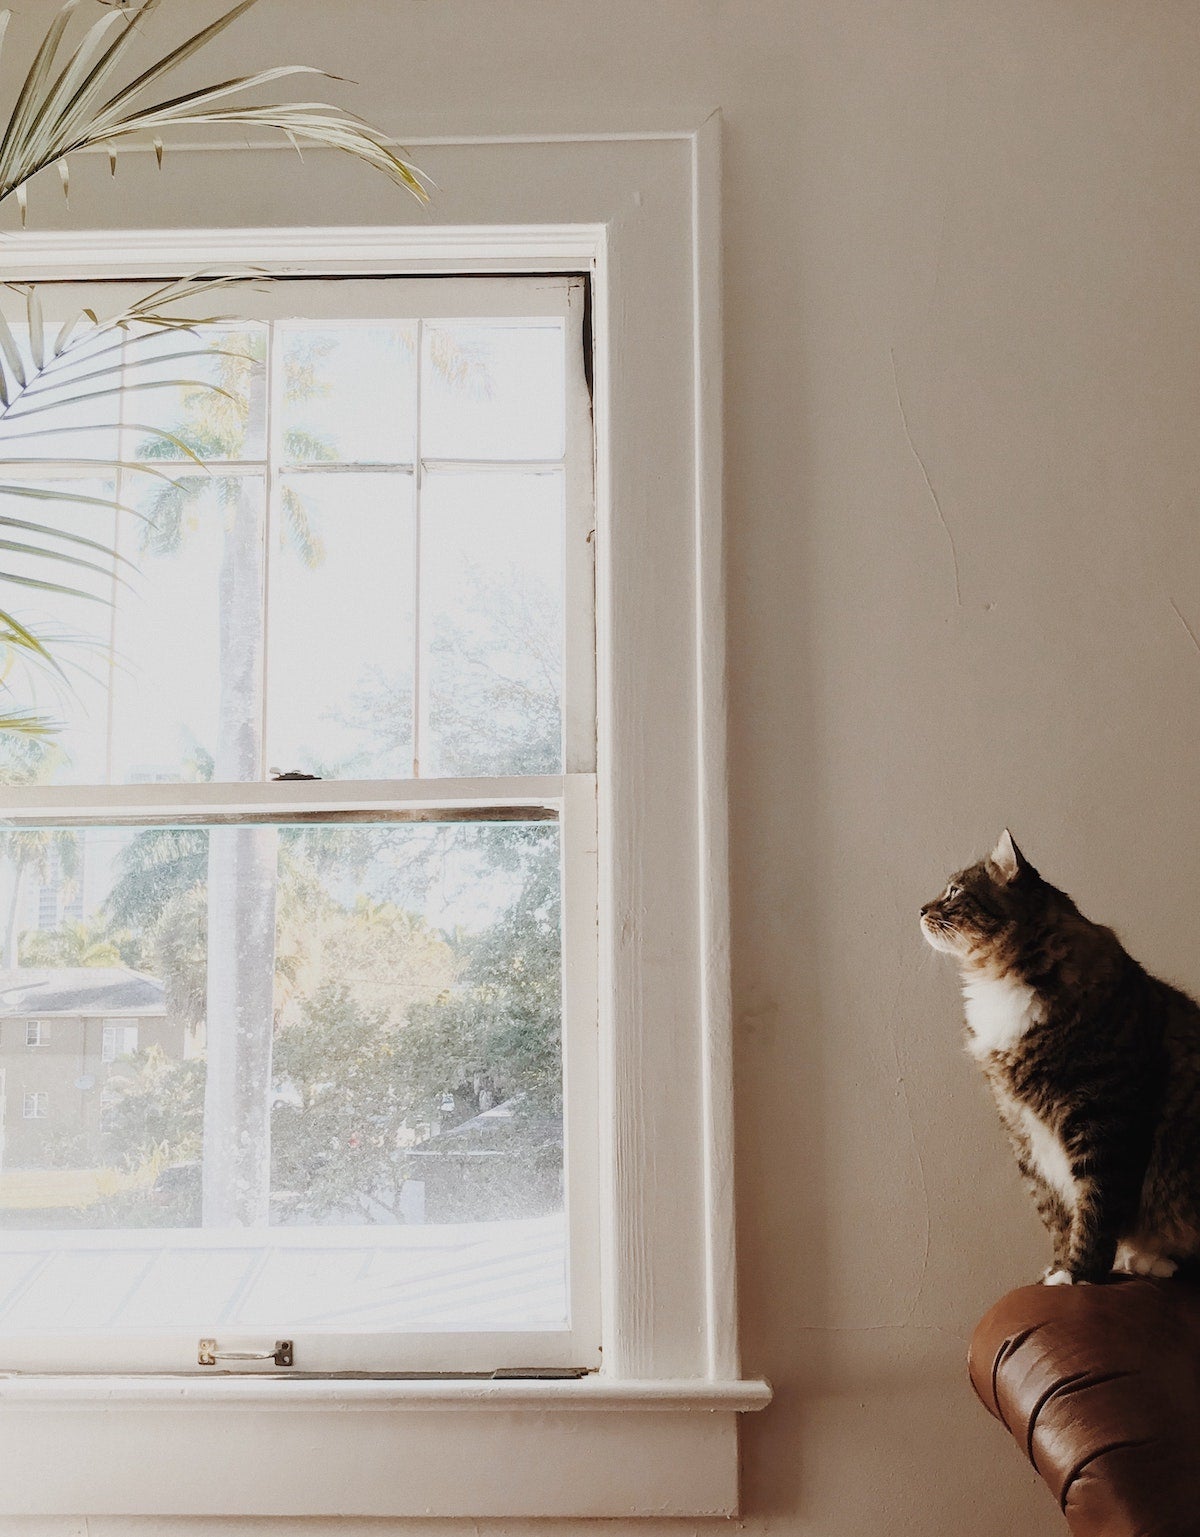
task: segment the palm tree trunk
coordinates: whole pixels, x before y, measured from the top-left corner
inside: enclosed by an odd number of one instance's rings
[[[10,970],[18,965],[18,936],[17,929],[21,896],[26,865],[24,860],[18,859],[13,862],[13,886],[6,916],[4,934],[3,967]]]
[[[274,827],[228,827],[210,831],[208,864],[207,1059],[204,1124],[203,1221],[205,1226],[265,1227],[269,1219],[271,1078],[277,841]],[[238,486],[229,497],[219,579],[220,649],[220,704],[215,776],[218,780],[254,781],[262,778],[262,729],[264,518],[260,489]],[[251,398],[251,415],[262,403]]]

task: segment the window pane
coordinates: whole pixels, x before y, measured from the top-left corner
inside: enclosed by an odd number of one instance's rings
[[[416,323],[371,321],[316,325],[289,324],[280,327],[283,365],[281,455],[283,464],[317,463],[334,461],[366,463],[412,463],[414,450],[416,415]]]
[[[69,561],[5,551],[0,566],[6,574],[51,585],[39,589],[0,581],[0,603],[49,648],[59,670],[33,660],[20,647],[0,646],[3,685],[0,708],[26,708],[58,724],[59,734],[42,740],[0,732],[0,782],[13,784],[103,781],[106,769],[106,723],[114,565],[111,555],[117,516],[104,502],[116,497],[115,481],[77,480],[63,477],[8,482],[9,490],[0,494],[0,515],[42,525],[44,531],[4,530],[13,540],[70,556]],[[101,549],[77,543],[72,537],[94,541]],[[81,596],[53,590],[54,586],[75,589]]]
[[[300,770],[328,777],[408,777],[412,774],[413,670],[413,478],[403,474],[309,474],[283,477],[274,517],[276,530],[271,557],[268,744],[268,764],[283,771]]]
[[[245,781],[260,778],[261,762],[264,491],[261,477],[181,475],[176,485],[159,485],[138,503],[146,521],[138,525],[137,574],[119,602],[116,624],[112,730],[113,780],[117,783],[220,779]]]
[[[562,1141],[560,855],[556,823],[9,831],[0,840],[0,909],[6,916],[4,967],[0,974],[0,1087],[6,1113],[0,1180],[0,1332],[165,1327],[424,1329],[561,1328],[566,1316]],[[37,895],[54,859],[62,893],[79,892],[82,916],[39,929]],[[38,1052],[25,1050],[26,1023],[34,1009],[54,1027]]]
[[[188,460],[183,444],[203,460],[261,459],[265,452],[267,381],[265,368],[266,328],[248,323],[235,329],[206,325],[195,333],[152,334],[128,347],[125,380],[131,388],[125,398],[125,417],[131,457],[146,459]]]
[[[446,320],[426,323],[422,362],[422,455],[427,458],[480,459],[559,459],[564,451],[564,333],[561,320]]]
[[[122,402],[118,397],[102,393],[111,380],[87,377],[115,361],[109,336],[100,336],[77,347],[70,367],[59,366],[56,389],[35,385],[20,404],[15,402],[6,413],[4,436],[5,457],[43,459],[56,463],[71,459],[108,460],[117,459]],[[28,325],[20,324],[11,326],[22,356],[30,361]],[[65,316],[47,317],[47,353]]]
[[[561,771],[562,588],[563,479],[561,473],[443,471],[426,476],[422,507],[422,663],[427,677],[427,741],[422,744],[421,771],[425,775],[540,774]]]

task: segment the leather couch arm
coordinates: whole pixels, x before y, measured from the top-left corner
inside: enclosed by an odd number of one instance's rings
[[[985,1407],[1000,1420],[1050,1488],[1076,1537],[1200,1537],[1200,1287],[1189,1281],[1122,1278],[1101,1286],[1025,1287],[1005,1295],[980,1322],[972,1339],[969,1361],[972,1382]]]

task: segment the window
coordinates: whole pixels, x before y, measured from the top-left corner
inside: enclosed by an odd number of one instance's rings
[[[23,1099],[23,1118],[29,1120],[44,1119],[48,1117],[49,1095],[45,1092],[24,1092]]]
[[[221,1378],[193,1365],[186,1380],[72,1378],[74,1350],[62,1377],[30,1378],[44,1342],[15,1336],[1,1341],[10,1376],[0,1397],[1,1513],[277,1516],[616,1517],[737,1513],[737,1415],[770,1399],[765,1383],[740,1379],[733,1281],[731,1066],[726,890],[720,482],[721,307],[717,249],[718,118],[694,132],[418,146],[446,197],[408,226],[381,227],[378,193],[306,154],[305,174],[322,176],[319,205],[289,179],[285,155],[241,150],[218,169],[200,152],[184,174],[255,177],[271,229],[194,231],[168,228],[12,236],[0,249],[0,273],[13,280],[83,275],[151,278],[242,263],[302,276],[331,271],[344,279],[435,271],[447,287],[464,273],[590,275],[596,443],[596,558],[597,793],[568,760],[560,828],[572,826],[572,800],[597,813],[598,894],[564,885],[565,929],[594,929],[598,970],[567,942],[566,992],[597,1000],[598,1134],[567,1146],[568,1187],[591,1184],[600,1195],[599,1255],[571,1252],[572,1277],[602,1274],[602,1368],[581,1381],[465,1381],[448,1377],[258,1382],[273,1362],[245,1362],[246,1377]],[[79,811],[80,788],[65,784],[3,792],[8,823]],[[161,794],[211,819],[211,789],[147,780],[108,791],[152,805]],[[101,225],[113,215],[78,177],[72,213]],[[331,802],[351,790],[327,782],[298,789]],[[275,1339],[255,1330],[227,1343],[259,1351]],[[333,229],[288,227],[317,206]],[[582,1093],[586,1072],[567,1060],[567,1097]],[[240,805],[275,793],[269,784],[238,789]],[[90,1406],[101,1401],[110,1436],[98,1441]],[[109,1455],[115,1437],[140,1448],[137,1460]],[[219,1481],[193,1477],[201,1459],[222,1469]],[[438,1120],[434,1104],[409,1130]],[[154,1052],[148,1024],[142,1025],[142,1051]],[[174,204],[186,222],[196,202]],[[176,1167],[167,1184],[193,1177]]]
[[[78,637],[88,661],[47,701],[67,722],[53,753],[19,743],[0,770],[29,788],[22,832],[0,833],[0,902],[15,908],[35,859],[48,870],[15,979],[65,1013],[136,1013],[100,1028],[100,1062],[112,1071],[96,1111],[86,1062],[60,1134],[81,1172],[78,1189],[57,1176],[58,1144],[24,1178],[43,1187],[55,1220],[25,1230],[20,1213],[0,1210],[7,1260],[41,1266],[36,1309],[0,1305],[0,1343],[31,1328],[94,1331],[96,1352],[119,1367],[123,1337],[151,1329],[164,1338],[163,1369],[188,1367],[209,1324],[293,1338],[296,1363],[313,1371],[598,1365],[597,1189],[585,1147],[595,1139],[595,762],[592,439],[583,347],[584,279],[564,277],[276,281],[219,297],[245,319],[199,328],[184,361],[177,333],[124,341],[121,410],[110,426],[79,408],[64,453],[7,467],[49,493],[64,532],[80,532],[94,508],[77,498],[111,495],[135,514],[115,519],[120,568],[99,573],[100,630],[85,600],[47,593],[34,622]],[[42,292],[50,317],[125,303],[133,291],[118,283],[97,293],[63,284]],[[128,1272],[121,1309],[85,1277]],[[57,899],[69,877],[76,911]]]
[[[102,1062],[110,1064],[115,1062],[121,1057],[132,1055],[138,1049],[138,1027],[134,1025],[108,1025],[102,1027]],[[119,1093],[116,1097],[119,1103]]]
[[[39,1046],[47,1043],[49,1039],[47,1026],[44,1022],[36,1020],[28,1020],[25,1027],[25,1046]]]

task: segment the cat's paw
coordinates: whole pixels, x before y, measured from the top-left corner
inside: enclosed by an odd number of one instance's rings
[[[1119,1274],[1165,1278],[1173,1276],[1178,1268],[1176,1262],[1155,1253],[1141,1249],[1130,1243],[1123,1241],[1119,1244],[1112,1271]]]
[[[1070,1273],[1062,1268],[1051,1267],[1043,1274],[1040,1284],[1048,1286],[1067,1286],[1076,1284]]]

